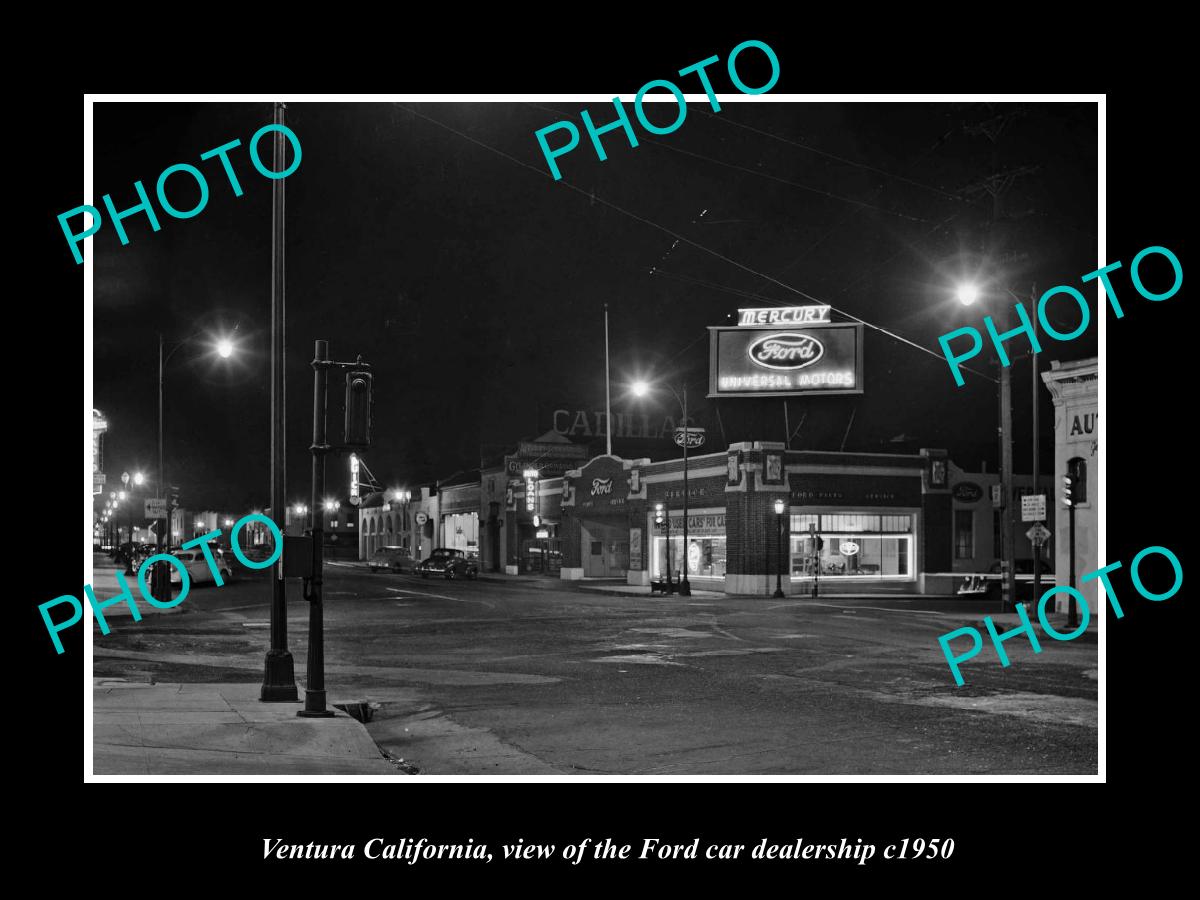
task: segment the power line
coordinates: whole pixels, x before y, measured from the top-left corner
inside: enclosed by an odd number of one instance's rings
[[[832,306],[816,297],[722,254],[646,217],[637,214],[601,197],[597,194],[560,179],[555,183],[586,197],[593,203],[598,203],[659,231],[748,273],[768,281],[786,290],[820,305],[829,305],[833,311],[849,319],[879,332],[944,362],[943,356],[893,332]],[[545,178],[553,178],[550,173],[527,163],[448,125],[400,104],[395,104],[398,108],[448,131]],[[965,366],[959,368],[993,381],[988,375]]]
[[[639,142],[745,173],[794,187],[822,196],[850,204],[860,208],[866,208],[905,219],[925,223],[929,220],[857,200],[764,172],[720,160],[667,143],[646,138],[642,138]],[[574,118],[573,114],[532,103],[526,103],[525,105],[570,118]]]

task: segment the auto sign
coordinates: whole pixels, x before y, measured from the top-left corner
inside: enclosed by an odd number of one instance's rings
[[[851,541],[846,541],[841,543],[839,550],[842,555],[847,556],[852,556],[858,554],[860,549],[856,543]]]
[[[705,442],[706,434],[705,429],[692,426],[685,428],[677,428],[674,433],[674,442],[681,447],[685,446],[689,449],[701,447]]]

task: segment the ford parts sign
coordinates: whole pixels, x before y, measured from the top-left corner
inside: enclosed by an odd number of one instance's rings
[[[709,397],[742,396],[774,397],[813,394],[859,394],[863,393],[862,326],[855,323],[830,323],[799,327],[710,327],[710,380]]]

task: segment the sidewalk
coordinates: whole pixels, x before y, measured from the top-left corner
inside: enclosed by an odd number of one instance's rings
[[[395,776],[402,772],[385,758],[361,723],[337,709],[333,718],[301,718],[296,715],[303,703],[261,703],[258,684],[152,684],[97,678],[93,682],[93,763],[95,775],[274,775],[337,774]]]

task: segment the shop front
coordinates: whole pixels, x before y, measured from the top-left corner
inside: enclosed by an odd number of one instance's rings
[[[640,479],[633,462],[602,454],[581,467],[567,472],[563,479],[562,522],[562,562],[560,574],[563,579],[597,578],[625,578],[631,569],[631,526],[631,501],[642,497],[640,508],[644,511],[645,486],[636,483],[631,487],[631,478],[636,482]],[[637,561],[640,568],[644,557],[640,533],[638,538]]]
[[[462,550],[470,557],[477,558],[480,550],[479,535],[480,496],[481,490],[478,471],[465,475],[462,483],[447,486],[439,485],[440,502],[439,507],[440,524],[438,538],[439,546]]]

